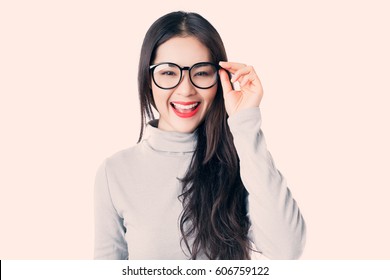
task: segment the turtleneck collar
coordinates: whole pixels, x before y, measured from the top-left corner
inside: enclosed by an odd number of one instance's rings
[[[143,142],[147,142],[147,143],[153,150],[165,152],[175,152],[179,153],[194,152],[196,145],[196,133],[184,133],[178,132],[164,131],[158,128],[158,120],[153,120],[148,123],[146,127],[145,134]]]

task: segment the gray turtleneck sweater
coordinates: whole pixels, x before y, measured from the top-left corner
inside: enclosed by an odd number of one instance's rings
[[[181,192],[181,184],[177,178],[183,178],[190,163],[196,142],[195,134],[162,131],[155,127],[157,123],[152,121],[147,127],[144,140],[135,146],[119,152],[106,159],[98,170],[95,183],[95,259],[189,259],[180,246],[181,233],[177,223],[182,210],[182,205],[178,198]],[[248,213],[251,224],[249,236],[254,248],[261,252],[260,257],[272,259],[295,259],[301,255],[305,242],[305,224],[298,207],[287,186],[284,178],[276,168],[266,145],[261,128],[260,108],[252,108],[240,112],[229,118],[228,122],[240,160],[240,174],[248,194]]]

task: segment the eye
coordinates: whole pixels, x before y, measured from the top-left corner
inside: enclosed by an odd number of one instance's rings
[[[164,72],[160,72],[160,75],[172,76],[176,75],[176,73],[172,71],[162,71]]]
[[[191,72],[192,72],[192,77],[205,78],[213,77],[215,75],[216,71],[215,67],[214,66],[209,64],[200,63],[195,65]]]
[[[180,75],[180,69],[176,66],[168,63],[164,63],[159,65],[154,69],[154,74],[159,76],[168,77],[174,77]]]
[[[210,73],[206,71],[198,71],[200,72],[196,72],[194,76],[206,77],[210,75]]]

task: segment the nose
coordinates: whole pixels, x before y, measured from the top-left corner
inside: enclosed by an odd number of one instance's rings
[[[188,71],[183,71],[182,77],[180,82],[175,90],[177,94],[184,96],[190,96],[196,94],[196,89],[194,85],[192,83],[190,79]]]

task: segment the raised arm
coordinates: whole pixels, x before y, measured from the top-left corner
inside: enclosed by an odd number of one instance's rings
[[[269,259],[296,259],[301,255],[305,242],[305,224],[296,202],[293,198],[284,178],[275,166],[271,155],[268,151],[261,127],[260,103],[263,96],[263,90],[260,80],[253,67],[241,63],[219,62],[222,68],[219,72],[224,96],[226,110],[229,116],[228,123],[234,139],[234,143],[240,159],[240,172],[242,180],[249,194],[248,199],[248,214],[251,222],[250,237],[260,252]],[[235,82],[239,83],[240,89],[236,90],[231,85]],[[226,70],[234,76],[230,80]]]
[[[248,212],[251,223],[250,233],[250,237],[260,252],[269,259],[298,259],[303,250],[305,242],[305,223],[295,200],[294,200],[283,176],[276,168],[271,155],[267,149],[265,139],[260,127],[261,121],[260,108],[251,108],[241,112],[233,117],[229,118],[228,122],[234,138],[234,143],[240,159],[240,172],[242,180],[248,192]]]

